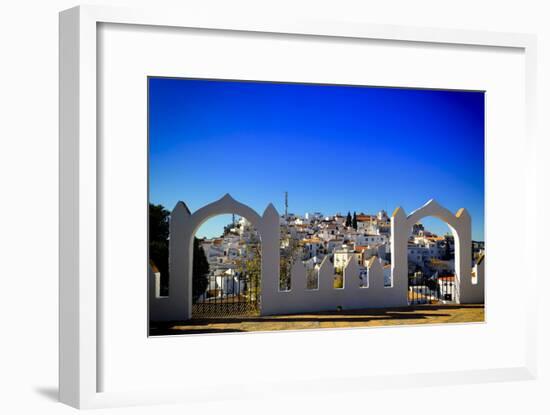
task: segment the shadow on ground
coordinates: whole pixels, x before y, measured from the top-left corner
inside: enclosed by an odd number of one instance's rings
[[[36,393],[48,399],[49,400],[57,402],[59,401],[59,395],[58,388],[54,387],[38,387],[34,389]]]
[[[333,311],[287,315],[269,316],[251,316],[233,317],[199,318],[186,321],[161,322],[151,322],[150,335],[190,334],[243,332],[248,331],[284,330],[335,327],[380,326],[389,325],[456,322],[477,322],[484,321],[484,305],[417,305],[413,306],[387,309],[372,309]]]

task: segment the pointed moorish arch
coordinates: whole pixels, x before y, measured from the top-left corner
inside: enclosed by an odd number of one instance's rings
[[[193,229],[193,236],[203,223],[213,217],[224,214],[235,214],[244,217],[260,232],[259,228],[261,227],[262,218],[256,211],[232,198],[230,194],[225,194],[222,198],[199,209],[195,213],[191,214],[183,202],[177,203],[184,206],[188,213],[186,220],[189,222],[189,227]]]
[[[407,280],[408,256],[407,247],[409,235],[413,225],[426,217],[435,217],[443,221],[451,228],[455,243],[455,269],[457,277],[457,303],[472,303],[483,302],[483,292],[480,293],[480,287],[472,283],[472,259],[471,217],[465,208],[461,208],[454,214],[432,199],[424,205],[407,216],[402,208],[398,207],[393,213],[391,219],[392,280],[392,285],[399,289],[403,294],[407,296]]]
[[[233,199],[231,195],[227,194],[218,200],[202,207],[192,214],[184,202],[178,202],[172,212],[170,221],[169,260],[169,296],[164,298],[153,298],[150,311],[154,320],[186,320],[192,317],[192,271],[193,239],[197,231],[204,222],[213,217],[225,214],[236,214],[246,218],[257,230],[261,240],[261,266],[260,299],[262,303],[269,300],[269,294],[264,297],[263,293],[269,293],[273,286],[278,287],[279,274],[279,215],[274,206],[270,203],[261,217],[255,210]]]

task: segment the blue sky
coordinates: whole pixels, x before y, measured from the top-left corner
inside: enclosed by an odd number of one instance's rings
[[[172,209],[178,200],[184,201],[192,212],[228,193],[261,213],[271,201],[280,213],[284,213],[284,191],[289,192],[289,211],[299,214],[321,210],[325,215],[353,211],[369,213],[384,209],[390,214],[399,205],[409,213],[433,197],[453,212],[462,207],[467,208],[472,216],[474,240],[484,240],[484,92],[477,92],[253,82],[149,78],[150,201]],[[197,236],[217,236],[230,217],[217,217],[205,222]],[[428,229],[441,234],[449,231],[442,221],[430,218],[422,221]]]

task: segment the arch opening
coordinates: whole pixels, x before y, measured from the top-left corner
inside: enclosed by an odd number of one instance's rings
[[[456,230],[443,219],[428,215],[420,219],[408,228],[407,251],[407,270],[408,300],[410,304],[454,303],[457,299],[457,289],[458,281],[456,265],[455,242],[458,238]],[[441,230],[435,230],[432,218],[436,218],[438,222],[443,223],[449,228],[443,235]],[[425,226],[426,221],[431,225]]]
[[[247,217],[228,214],[217,214],[202,219],[197,225],[193,234],[193,243],[191,247],[192,268],[191,272],[192,296],[192,314],[194,318],[224,317],[258,315],[260,309],[259,305],[262,270],[261,265],[262,257],[260,232]]]

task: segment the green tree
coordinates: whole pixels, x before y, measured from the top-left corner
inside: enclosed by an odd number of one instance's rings
[[[205,252],[199,240],[195,236],[193,244],[193,266],[192,289],[193,301],[196,301],[206,290],[208,285],[209,265],[206,257]]]
[[[246,245],[247,252],[243,259],[237,261],[237,269],[242,276],[246,276],[247,286],[245,294],[250,301],[256,301],[259,295],[260,291],[261,265],[261,245],[257,242],[251,242]]]
[[[348,211],[345,222],[345,226],[347,227],[351,227],[352,225],[352,218],[350,212]]]
[[[155,264],[159,271],[161,276],[161,295],[167,295],[168,291],[168,285],[169,281],[168,274],[168,246],[169,224],[169,218],[170,212],[161,205],[149,204],[149,260]]]
[[[150,241],[167,241],[169,233],[169,218],[170,212],[161,205],[149,204],[149,237]]]
[[[285,233],[285,247],[280,247],[280,274],[279,289],[284,291],[291,289],[291,270],[295,261],[302,260],[303,254],[303,249],[295,238],[292,238],[289,233]],[[281,237],[281,244],[283,241],[283,237]]]
[[[442,255],[443,260],[450,260],[452,257],[450,242],[450,240],[446,238],[445,245],[445,250],[443,256]]]
[[[161,276],[161,295],[168,295],[169,285],[169,245],[168,241],[170,212],[161,205],[149,204],[149,260],[155,264],[159,271]],[[195,238],[193,248],[193,298],[194,300],[204,292],[208,284],[208,279],[209,267],[205,253],[197,238]]]
[[[357,221],[356,212],[354,212],[352,220],[352,226],[356,231],[358,227]]]

